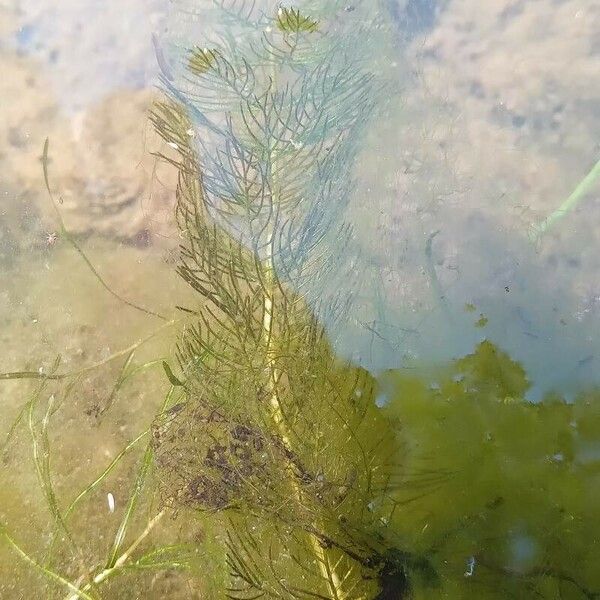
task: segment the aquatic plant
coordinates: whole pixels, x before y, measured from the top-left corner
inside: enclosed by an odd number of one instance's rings
[[[189,570],[196,554],[194,547],[185,541],[170,543],[167,535],[162,542],[152,543],[150,538],[166,513],[157,509],[151,517],[144,514],[153,504],[156,494],[152,484],[153,456],[149,425],[132,439],[98,472],[90,472],[88,464],[68,465],[55,448],[56,429],[64,430],[64,413],[72,413],[71,406],[85,388],[86,377],[95,377],[110,381],[111,371],[117,375],[100,403],[92,405],[85,412],[99,425],[122,396],[128,396],[132,388],[155,385],[150,372],[161,366],[163,357],[143,359],[144,349],[167,332],[176,322],[127,298],[115,291],[90,260],[82,244],[67,230],[50,184],[49,163],[50,143],[46,140],[42,154],[42,166],[45,184],[59,224],[59,234],[79,256],[94,281],[121,306],[147,316],[165,321],[163,325],[137,341],[90,364],[73,368],[64,367],[66,362],[59,354],[49,367],[40,366],[35,369],[0,373],[0,382],[20,381],[29,390],[27,399],[8,428],[0,450],[6,476],[14,471],[26,480],[26,463],[19,449],[23,432],[29,440],[31,461],[42,500],[49,517],[39,534],[14,532],[3,516],[0,522],[0,537],[20,560],[43,578],[39,583],[45,597],[62,597],[67,591],[69,598],[99,598],[99,588],[111,587],[115,579],[166,570]],[[57,492],[57,479],[64,479],[64,469],[72,470],[81,469],[89,483],[84,483],[78,478]],[[107,484],[115,493],[123,491],[126,500],[117,512],[121,517],[114,531],[111,517],[115,510],[115,495],[105,492]],[[158,410],[160,414],[179,398],[179,392],[170,385]],[[97,528],[99,495],[100,505],[107,508],[108,519]],[[34,484],[27,491],[27,505],[35,505],[36,490]],[[145,441],[145,448],[137,464],[132,458]],[[129,489],[127,493],[119,486],[119,477]],[[42,585],[44,579],[57,585],[48,587]],[[40,587],[31,585],[32,593],[38,593]],[[89,521],[89,526],[81,527],[81,520]],[[113,539],[108,545],[97,539]],[[8,583],[2,593],[10,589]]]
[[[182,80],[163,58],[165,89],[171,100],[158,103],[151,119],[175,154],[161,156],[179,168],[177,215],[184,244],[178,273],[200,294],[198,306],[179,308],[190,316],[178,348],[178,370],[161,361],[173,390],[182,390],[186,398],[169,407],[156,421],[128,503],[104,567],[81,588],[50,570],[46,574],[83,597],[128,562],[134,547],[122,553],[126,531],[155,455],[165,506],[231,513],[228,560],[233,577],[230,597],[299,597],[356,598],[407,589],[409,569],[426,570],[427,565],[386,540],[384,524],[372,500],[383,504],[394,472],[389,460],[394,443],[393,434],[373,403],[373,381],[368,373],[337,360],[316,315],[324,316],[316,296],[339,266],[348,230],[340,219],[353,182],[348,175],[382,88],[371,73],[376,64],[355,41],[373,32],[347,24],[341,36],[337,19],[341,5],[320,12],[279,7],[272,16],[236,8],[235,19],[248,28],[261,28],[242,43],[227,36],[208,47],[191,49],[182,62]],[[104,288],[128,306],[154,316],[163,316],[114,294],[67,231],[57,210],[62,236],[69,240]],[[344,314],[343,305],[326,306],[328,322]],[[52,493],[48,502],[65,532],[64,520]],[[25,372],[7,374],[5,379],[36,376]],[[164,513],[164,507],[148,524],[141,537]],[[49,194],[46,143],[43,164]],[[220,12],[229,20],[233,13],[221,5]],[[130,365],[127,357],[118,385]]]
[[[340,216],[350,196],[352,164],[382,88],[372,72],[377,63],[367,54],[369,29],[323,19],[319,11],[281,7],[272,15],[241,9],[235,14],[244,34],[215,36],[185,55],[179,76],[175,67],[164,74],[163,83],[170,100],[158,104],[151,119],[169,147],[177,151],[162,157],[176,165],[180,173],[177,195],[179,224],[185,240],[179,274],[201,295],[197,306],[182,308],[191,316],[178,347],[178,376],[169,368],[171,380],[185,390],[186,399],[156,422],[153,437],[166,505],[229,514],[228,562],[234,579],[226,595],[231,598],[278,597],[362,598],[393,592],[400,599],[408,589],[410,569],[427,570],[427,564],[399,549],[386,535],[386,524],[375,504],[384,509],[395,470],[389,459],[394,447],[393,433],[374,405],[374,382],[367,372],[337,360],[320,320],[326,307],[328,323],[344,313],[344,306],[318,306],[317,295],[340,266],[340,238],[348,234]]]
[[[484,341],[470,354],[427,374],[398,370],[383,374],[378,382],[386,398],[385,415],[396,422],[403,450],[396,461],[403,474],[394,497],[398,504],[389,524],[412,550],[428,557],[443,583],[439,587],[416,591],[414,598],[558,598],[588,599],[600,597],[600,579],[597,568],[600,551],[597,534],[600,528],[596,499],[600,484],[598,452],[600,445],[600,396],[598,390],[588,390],[569,403],[557,395],[549,395],[537,404],[524,399],[530,385],[523,367],[489,341]]]
[[[600,160],[599,160],[578,184],[565,201],[554,211],[539,224],[533,227],[530,236],[533,242],[538,242],[546,232],[553,228],[555,224],[574,210],[593,188],[600,177]]]
[[[156,545],[148,549],[146,539],[165,514],[159,510],[139,531],[139,509],[142,498],[152,498],[152,488],[147,488],[153,457],[152,445],[149,440],[149,430],[143,431],[126,445],[91,482],[81,487],[68,504],[57,496],[52,469],[52,460],[56,463],[57,457],[53,456],[49,433],[53,419],[72,399],[73,394],[83,375],[125,357],[121,375],[111,393],[116,394],[125,381],[151,369],[156,360],[136,365],[132,361],[136,352],[147,340],[142,340],[123,351],[118,352],[99,363],[71,372],[59,372],[61,360],[59,356],[49,372],[36,374],[25,372],[3,374],[2,379],[39,379],[31,395],[10,427],[2,448],[5,465],[13,461],[13,442],[24,420],[29,432],[33,462],[39,486],[50,516],[48,540],[39,557],[34,557],[27,549],[27,544],[16,538],[5,523],[0,523],[0,535],[24,562],[48,579],[69,589],[69,598],[98,598],[98,586],[120,575],[168,569],[187,569],[194,558],[194,548],[184,543]],[[75,533],[73,523],[79,510],[92,498],[96,502],[97,493],[122,465],[127,462],[132,451],[145,440],[146,446],[132,484],[130,494],[104,563],[86,565],[87,574],[76,574],[89,552],[89,540],[82,540],[81,535]],[[179,397],[172,385],[159,412],[163,412]],[[108,494],[109,513],[114,512],[114,496]],[[66,565],[67,573],[61,573],[60,565]],[[49,590],[47,598],[54,595]],[[131,463],[125,469],[133,469]]]

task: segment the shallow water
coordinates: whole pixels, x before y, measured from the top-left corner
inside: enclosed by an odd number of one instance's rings
[[[317,348],[351,364],[328,378],[337,382],[366,371],[373,385],[357,388],[375,436],[391,430],[396,470],[385,493],[374,494],[361,513],[386,551],[362,595],[319,589],[320,598],[594,598],[600,594],[598,532],[599,364],[600,6],[590,1],[486,2],[485,10],[475,0],[297,3],[307,14],[322,14],[330,33],[366,32],[328,63],[333,73],[350,54],[368,62],[375,104],[331,148],[336,160],[313,176],[293,163],[281,170],[272,187],[317,196],[326,177],[332,178],[323,200],[247,227],[226,216],[217,224],[274,267],[283,284],[315,314],[333,350]],[[252,47],[256,25],[276,28],[278,3],[265,1],[246,14],[243,2],[15,2],[0,9],[0,373],[28,373],[0,381],[4,436],[0,524],[7,537],[0,546],[0,598],[64,598],[122,557],[129,569],[89,590],[92,598],[223,598],[228,572],[228,511],[215,510],[219,496],[200,516],[168,495],[175,471],[164,473],[174,453],[204,447],[193,431],[165,457],[160,445],[147,445],[163,429],[149,431],[70,515],[68,506],[124,449],[153,424],[167,394],[167,416],[183,428],[195,418],[188,395],[211,393],[221,380],[200,379],[192,393],[181,383],[188,374],[180,363],[182,343],[206,303],[174,272],[189,229],[175,219],[177,168],[158,158],[157,152],[173,159],[181,148],[166,142],[154,130],[147,115],[162,93],[159,88],[188,89],[189,49],[211,47],[217,33],[233,48]],[[196,101],[203,113],[191,109],[191,147],[202,156],[207,195],[221,202],[230,189],[216,156],[231,156],[227,115],[243,123],[223,89]],[[326,428],[333,416],[303,415],[298,395],[291,405],[323,454],[297,454],[334,488],[359,488],[353,469],[344,467],[334,434]],[[285,562],[288,520],[259,530],[263,545],[273,543],[281,554],[276,565],[292,583],[299,567]],[[299,241],[276,252],[262,241],[272,228]],[[300,144],[318,152],[313,138],[296,129],[290,142],[305,161]],[[297,50],[309,57],[329,47],[313,42]],[[276,66],[264,63],[255,72],[275,82]],[[145,446],[151,462],[136,496]],[[293,453],[270,448],[280,468]],[[304,376],[287,363],[289,387]],[[317,437],[334,435],[329,455]],[[132,516],[116,546],[128,505]],[[553,214],[551,226],[539,236],[539,227]],[[235,380],[235,394],[251,385]]]

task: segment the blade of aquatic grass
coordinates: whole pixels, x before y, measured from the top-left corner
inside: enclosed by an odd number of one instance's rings
[[[7,449],[21,422],[28,413],[31,404],[40,398],[42,392],[46,385],[46,381],[43,381],[36,389],[31,396],[25,403],[14,420],[8,432],[2,447],[2,452],[6,453]]]
[[[16,372],[9,372],[0,374],[0,380],[7,380],[30,379],[42,379],[59,380],[69,376],[69,374],[58,374],[50,376],[40,373],[36,371],[20,371]]]
[[[106,565],[107,570],[114,567],[127,532],[130,521],[134,513],[145,484],[147,475],[151,465],[153,456],[153,447],[150,440],[147,446],[126,507],[122,520],[116,534]],[[176,387],[171,385],[159,413],[162,413],[171,401],[175,388]]]
[[[146,308],[138,304],[128,300],[113,290],[102,277],[74,238],[67,230],[57,203],[51,191],[49,183],[48,166],[49,138],[46,138],[43,149],[42,160],[43,172],[45,185],[57,216],[61,235],[73,247],[83,260],[92,273],[105,290],[118,300],[128,306],[146,314],[165,320],[167,318],[155,311]]]
[[[96,479],[92,482],[77,495],[66,510],[64,515],[66,519],[73,512],[76,507],[85,497],[96,489],[114,469],[128,452],[143,438],[149,433],[149,430],[145,430],[125,446]]]
[[[151,440],[146,448],[123,516],[107,559],[105,568],[94,577],[92,581],[84,586],[82,590],[87,591],[100,584],[107,579],[117,574],[125,565],[135,550],[164,516],[165,512],[164,508],[150,520],[144,530],[125,551],[119,554],[131,520],[133,516],[143,489],[153,456],[153,450]],[[171,385],[157,414],[163,413],[173,401],[175,387]],[[75,600],[77,595],[70,595],[67,600]]]
[[[121,357],[136,349],[154,337],[164,329],[171,326],[180,320],[174,319],[167,322],[149,335],[124,349],[119,351],[100,361],[76,370],[64,373],[52,373],[48,374],[38,371],[24,371],[0,373],[0,381],[5,380],[34,379],[53,380],[60,380],[79,375],[81,375],[100,367]]]
[[[100,410],[100,415],[110,409],[125,379],[128,367],[129,367],[132,361],[136,351],[136,349],[132,349],[130,353],[127,356],[122,366],[118,377],[113,387],[104,407]]]
[[[56,370],[60,363],[61,358],[59,354],[55,360],[51,373],[48,374],[38,373],[39,377],[42,381],[38,388],[33,393],[27,402],[23,405],[16,418],[11,425],[2,448],[2,453],[6,452],[7,448],[19,425],[30,409],[32,403],[34,403],[38,401],[44,388],[46,387],[47,380],[53,379]]]
[[[143,438],[149,433],[149,430],[145,430],[125,446],[101,473],[87,486],[77,495],[64,512],[63,519],[66,521],[70,516],[81,501],[98,487],[115,468],[129,451]],[[59,529],[56,527],[49,545],[44,564],[48,564],[50,560],[54,546],[56,543]]]
[[[68,588],[72,593],[72,599],[80,598],[86,600],[94,600],[94,598],[61,575],[47,568],[40,564],[23,550],[17,543],[8,533],[3,525],[0,525],[0,534],[8,543],[17,554],[27,563],[39,571],[48,578]]]
[[[106,404],[102,409],[101,414],[107,411],[112,405],[117,395],[124,385],[128,381],[140,373],[154,367],[165,363],[163,358],[149,361],[140,365],[135,366],[129,369],[133,358],[134,350],[124,363],[119,376],[113,388]]]
[[[47,382],[43,381],[40,387],[36,390],[32,396],[23,406],[14,420],[4,441],[1,452],[6,453],[9,445],[20,423],[28,413],[31,401],[34,395],[38,395],[38,400]],[[67,384],[63,397],[63,403],[67,400],[78,381],[80,377],[76,376]],[[59,403],[55,403],[56,408],[52,409],[51,414],[54,414],[59,408]]]
[[[532,241],[537,241],[552,227],[562,218],[575,209],[579,203],[588,193],[600,177],[600,161],[599,159],[588,173],[579,183],[566,200],[540,224],[534,227],[532,234]]]
[[[107,570],[114,567],[127,532],[128,527],[136,508],[141,494],[143,490],[147,475],[152,461],[153,451],[149,443],[144,453],[140,467],[121,522],[116,534],[106,565]]]
[[[158,359],[155,359],[134,367],[126,374],[123,379],[123,383],[124,383],[141,372],[162,364],[163,360],[162,358]]]
[[[165,511],[162,510],[150,520],[142,533],[119,557],[115,562],[114,566],[105,569],[94,577],[94,579],[83,587],[83,591],[87,591],[107,580],[107,579],[116,575],[125,568],[127,562],[135,550],[165,515]],[[74,593],[65,600],[76,600],[77,596]]]
[[[32,453],[38,481],[47,505],[56,525],[60,527],[71,543],[75,543],[65,523],[59,507],[52,482],[50,466],[50,449],[47,431],[49,420],[55,397],[52,394],[49,399],[47,409],[41,425],[40,438],[39,440],[34,421],[35,411],[37,402],[35,400],[29,403],[28,418],[28,422],[32,444]]]
[[[168,379],[173,386],[177,387],[181,387],[185,384],[179,380],[175,375],[167,361],[163,360],[162,363],[163,369]]]
[[[81,375],[75,375],[66,383],[64,392],[60,401],[55,403],[56,407],[52,410],[51,415],[54,415],[60,408],[63,404],[67,402],[73,391],[75,389],[81,378]]]

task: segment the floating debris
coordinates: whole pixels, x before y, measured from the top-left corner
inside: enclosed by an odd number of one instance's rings
[[[114,513],[115,509],[115,499],[113,494],[109,492],[107,495],[107,499],[108,507],[110,513]]]
[[[467,559],[467,569],[464,573],[465,578],[466,577],[470,577],[474,575],[474,571],[476,563],[476,559],[472,556]]]

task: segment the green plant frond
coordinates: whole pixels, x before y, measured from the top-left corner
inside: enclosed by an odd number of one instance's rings
[[[394,443],[374,405],[374,384],[365,372],[358,370],[352,375],[337,363],[318,329],[307,324],[294,336],[283,336],[289,346],[285,353],[274,357],[280,377],[275,383],[280,403],[288,425],[289,440],[282,441],[272,423],[268,401],[270,393],[263,376],[264,363],[245,370],[225,364],[222,355],[203,361],[199,384],[187,383],[189,402],[177,408],[177,414],[169,414],[154,437],[155,449],[162,476],[163,495],[178,504],[205,511],[230,510],[259,513],[265,519],[302,527],[310,537],[316,519],[335,543],[354,548],[358,556],[370,550],[354,532],[380,526],[379,513],[366,507],[376,501],[385,506],[385,491],[389,481]],[[292,489],[300,490],[297,500],[290,499],[290,476]],[[357,566],[357,578],[365,575]],[[247,355],[252,361],[260,352]]]
[[[228,30],[238,28],[245,33],[251,33],[263,30],[269,22],[264,12],[258,6],[256,0],[213,0],[200,4],[195,0],[177,0],[177,11],[186,17],[208,19],[214,24],[214,28]]]
[[[216,49],[198,48],[191,53],[185,68],[182,83],[182,90],[186,97],[199,109],[206,112],[221,111],[225,108],[234,108],[237,103],[245,101],[253,95],[256,89],[257,83],[254,69],[245,59],[241,58],[234,63],[229,59],[225,57],[222,50]]]
[[[281,7],[278,9],[277,20],[277,27],[284,33],[316,32],[318,28],[318,22],[302,14],[299,9]]]
[[[350,140],[360,137],[360,131],[350,131],[363,120],[371,105],[369,75],[349,65],[341,67],[330,57],[277,90],[271,77],[263,82],[263,92],[256,91],[239,100],[237,108],[228,102],[221,107],[226,110],[226,129],[220,128],[224,146],[219,148],[199,135],[193,143],[199,145],[202,159],[197,161],[202,173],[201,196],[205,214],[217,215],[237,237],[256,251],[272,245],[273,235],[279,235],[279,248],[269,248],[269,254],[289,276],[300,272],[298,263],[293,270],[286,261],[304,262],[305,281],[318,272],[324,277],[323,260],[314,261],[315,268],[306,269],[310,249],[317,247],[325,231],[333,231],[331,225],[347,201],[349,186],[341,186],[347,165],[356,153],[356,146]],[[256,70],[244,62],[241,78],[236,73],[240,70],[220,53],[216,62],[224,65],[209,71],[220,71],[227,82],[242,81],[245,88],[251,71],[253,86],[259,85]],[[181,126],[178,135],[174,135],[173,115],[165,115],[160,126],[168,135],[170,144],[183,147],[190,153],[190,144],[184,142]],[[185,131],[198,131],[195,124],[197,109],[192,107],[189,112],[190,121]],[[218,245],[195,244],[213,252]],[[197,104],[191,95],[182,106]],[[196,281],[198,291],[206,293],[206,286]],[[197,86],[207,73],[194,78]],[[328,202],[328,210],[321,210],[318,205]],[[292,250],[294,240],[303,252]],[[304,223],[296,217],[299,213],[306,215]],[[189,263],[185,270],[191,277],[192,269]],[[200,132],[205,117],[199,117]],[[287,236],[280,235],[287,224]],[[288,247],[281,247],[281,240],[286,240]],[[332,268],[337,261],[327,261]],[[295,232],[289,227],[294,222]],[[198,184],[192,181],[189,188]]]
[[[319,307],[319,290],[340,271],[351,230],[343,223],[343,214],[353,187],[347,172],[360,151],[361,140],[378,94],[363,56],[354,61],[347,46],[328,43],[325,30],[314,37],[318,24],[292,8],[278,14],[281,25],[259,36],[270,45],[266,62],[247,50],[257,39],[211,43],[209,52],[195,50],[183,81],[166,85],[170,102],[158,104],[152,119],[160,135],[177,152],[168,159],[178,167],[177,215],[183,241],[178,272],[200,296],[176,348],[186,400],[157,418],[151,438],[163,500],[169,506],[229,514],[233,524],[228,543],[232,583],[227,595],[232,598],[322,598],[334,600],[373,597],[390,543],[384,518],[394,508],[387,491],[396,477],[392,458],[398,451],[392,429],[375,407],[376,384],[366,372],[338,360],[316,315],[342,318],[348,298],[336,297]],[[306,35],[318,40],[319,49],[307,63],[297,58]]]
[[[206,48],[196,48],[190,52],[188,63],[188,68],[191,73],[196,76],[201,76],[213,68],[218,56],[217,51]]]
[[[364,566],[335,547],[325,537],[316,542],[311,534],[299,532],[290,527],[281,526],[275,527],[262,521],[252,521],[242,524],[233,520],[227,544],[229,565],[233,581],[228,591],[228,598],[243,600],[257,597],[338,600],[356,600],[374,597],[378,587],[375,578],[365,576]]]
[[[58,392],[50,393],[47,399],[45,408],[40,412],[40,405],[42,401],[42,394],[47,391],[47,379],[39,384],[29,400],[20,412],[9,432],[6,442],[8,444],[21,420],[26,416],[31,442],[32,458],[39,486],[49,511],[52,517],[54,527],[60,530],[69,542],[73,545],[73,539],[65,521],[64,515],[58,501],[54,486],[51,467],[51,450],[48,430],[51,418],[56,411],[59,403],[57,400]],[[49,376],[55,374],[59,367],[61,359],[59,355],[55,360],[50,370]],[[66,398],[70,390],[67,386]]]
[[[229,26],[239,26],[244,29],[255,30],[261,30],[268,24],[264,13],[257,10],[255,1],[248,2],[244,0],[213,0],[213,4],[218,7],[225,23]]]

